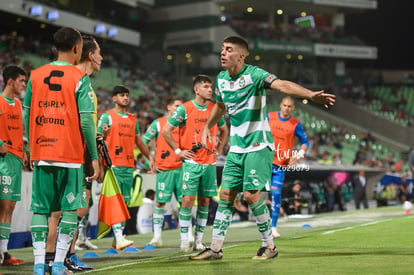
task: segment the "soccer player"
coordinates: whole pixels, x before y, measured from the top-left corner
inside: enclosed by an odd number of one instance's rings
[[[262,246],[252,259],[268,259],[275,258],[278,253],[273,241],[269,211],[265,203],[261,198],[260,191],[264,189],[270,190],[269,182],[273,157],[274,144],[269,125],[266,119],[266,100],[265,89],[277,90],[283,93],[308,98],[327,107],[334,103],[334,96],[321,91],[314,92],[292,82],[278,79],[275,75],[271,74],[260,68],[246,64],[244,60],[248,53],[248,44],[242,37],[231,36],[224,39],[220,57],[222,66],[226,70],[219,73],[217,77],[215,90],[217,103],[214,107],[204,127],[202,135],[203,145],[209,138],[209,129],[215,125],[227,110],[229,114],[231,127],[230,132],[230,150],[227,156],[223,172],[219,205],[216,213],[211,247],[189,258],[193,260],[221,259],[223,255],[222,248],[228,227],[231,221],[231,216],[234,205],[234,201],[238,192],[243,192],[243,195],[256,219],[257,226],[262,240]]]
[[[79,232],[84,235],[80,238],[81,242],[76,241],[78,235],[76,233],[75,235],[68,254],[65,260],[65,266],[70,270],[75,272],[92,269],[92,267],[80,261],[75,252],[75,241],[83,247],[90,249],[97,249],[85,236],[87,221],[85,226],[81,226],[86,214],[88,214],[91,182],[84,180],[84,186],[82,199],[84,207],[77,210],[78,214],[78,220],[82,219],[79,225]],[[89,76],[94,72],[99,71],[103,58],[100,53],[100,48],[96,40],[90,36],[83,36],[83,44],[82,53],[79,63],[76,67],[87,74]],[[61,211],[57,212],[53,212],[49,221],[49,233],[47,241],[45,261],[46,261],[50,268],[55,256],[55,250],[57,233],[56,229],[61,217]],[[91,165],[91,160],[89,151],[87,149],[85,152],[84,177],[89,177],[93,172]],[[97,99],[93,89],[91,90],[94,100],[94,108],[93,119],[96,126],[97,123]]]
[[[93,99],[91,95],[91,84],[88,76],[76,67],[81,57],[83,41],[80,32],[70,27],[62,27],[53,36],[54,44],[57,50],[57,60],[32,71],[24,100],[25,114],[24,120],[27,127],[31,151],[31,158],[34,166],[32,188],[32,200],[30,208],[33,213],[31,229],[34,252],[34,269],[33,274],[45,274],[45,255],[46,241],[48,234],[48,216],[51,212],[62,211],[62,217],[59,223],[55,257],[52,268],[52,274],[72,273],[64,266],[64,260],[68,251],[77,227],[77,209],[82,208],[82,192],[84,153],[84,143],[89,150],[92,160],[93,174],[91,180],[96,179],[99,173],[99,168],[94,125],[92,115],[94,111]]]
[[[130,103],[129,96],[129,89],[122,85],[118,85],[113,88],[112,93],[115,106],[114,108],[102,114],[98,122],[98,134],[103,135],[108,145],[108,151],[113,165],[113,169],[125,202],[129,202],[131,190],[133,182],[134,162],[134,146],[136,145],[144,155],[150,162],[151,171],[154,172],[154,161],[140,135],[139,124],[136,116],[126,111]],[[130,246],[134,245],[134,242],[125,238],[123,231],[125,226],[124,222],[112,225],[112,229],[115,237],[112,246],[118,250],[122,250]]]
[[[181,203],[182,195],[182,163],[181,158],[174,153],[168,145],[161,133],[162,130],[167,123],[168,118],[172,116],[178,106],[182,104],[182,101],[174,98],[175,97],[170,97],[167,101],[167,115],[153,121],[143,137],[143,141],[148,145],[151,140],[156,139],[156,144],[155,163],[157,172],[156,179],[156,200],[153,218],[153,225],[154,235],[149,244],[155,246],[162,246],[162,228],[164,221],[164,208],[166,203],[171,201],[172,195],[174,194],[177,201]],[[179,132],[177,128],[172,131],[172,136],[176,144],[179,144]]]
[[[22,172],[23,164],[27,165],[28,159],[23,147],[23,129],[22,110],[19,96],[22,91],[26,89],[26,82],[27,76],[25,71],[21,68],[14,65],[9,65],[3,71],[4,89],[0,97],[0,189],[0,264],[7,265],[18,265],[25,262],[12,256],[8,252],[8,245],[11,229],[11,225],[12,215],[15,208],[16,202],[21,200],[21,190]]]
[[[190,228],[192,215],[192,209],[196,195],[198,198],[197,220],[196,224],[195,239],[193,245],[193,250],[199,250],[204,249],[202,239],[207,221],[210,198],[217,194],[216,168],[216,155],[220,155],[228,137],[228,129],[223,117],[217,120],[216,124],[211,127],[210,133],[212,140],[210,144],[203,147],[201,143],[201,134],[204,124],[215,104],[209,101],[213,95],[211,79],[205,75],[198,75],[194,78],[193,85],[193,90],[195,94],[195,99],[187,102],[177,108],[173,115],[168,119],[168,123],[164,126],[162,133],[166,141],[176,155],[183,159],[183,192],[182,203],[179,213],[180,234],[181,240],[180,250],[186,252],[190,250],[188,234]],[[177,145],[172,135],[172,131],[179,126],[179,142]],[[216,150],[216,136],[219,129],[220,134]]]
[[[280,212],[282,191],[285,175],[285,171],[287,166],[296,164],[299,159],[303,158],[306,151],[309,146],[308,139],[300,122],[290,114],[295,109],[294,98],[287,96],[282,99],[279,112],[270,112],[267,117],[273,138],[274,139],[275,149],[272,167],[271,187],[272,205],[272,211],[271,215],[272,221],[272,232],[273,238],[281,237],[277,230],[277,223]],[[292,152],[294,144],[294,140],[295,136],[298,137],[301,143],[301,149],[297,152]]]

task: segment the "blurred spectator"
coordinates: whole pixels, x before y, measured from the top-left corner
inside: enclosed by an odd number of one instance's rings
[[[411,199],[411,191],[408,189],[412,189],[412,183],[407,181],[407,176],[402,176],[400,185],[399,186],[398,194],[398,198],[402,204],[403,203],[406,201],[410,201]]]
[[[362,202],[364,208],[367,209],[368,205],[366,193],[367,179],[365,175],[365,171],[360,169],[359,173],[354,175],[352,179],[352,182],[354,190],[354,197],[355,205],[356,209],[360,209],[360,206]]]
[[[287,215],[297,214],[301,214],[302,202],[300,191],[301,191],[301,184],[299,180],[296,180],[293,184],[289,185],[289,186],[284,197],[282,201],[282,208]],[[282,216],[282,212],[281,210],[281,214]]]

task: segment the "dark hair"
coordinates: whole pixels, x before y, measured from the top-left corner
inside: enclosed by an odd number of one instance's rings
[[[177,100],[181,100],[173,96],[169,96],[166,100],[166,104],[167,106],[172,104]]]
[[[82,41],[82,37],[79,31],[73,28],[69,27],[62,27],[53,35],[54,45],[56,47],[57,51],[67,52],[71,50],[75,45],[81,41]]]
[[[196,84],[205,82],[210,83],[212,83],[212,81],[210,77],[206,75],[200,74],[196,76],[193,79],[193,92],[194,90],[194,86],[195,88]]]
[[[126,86],[122,85],[118,85],[114,87],[112,91],[112,95],[114,96],[121,93],[128,93],[129,95],[129,90]]]
[[[248,45],[247,41],[243,38],[238,36],[229,36],[225,38],[223,42],[235,44],[243,48],[248,51]]]
[[[5,86],[6,86],[9,79],[15,80],[21,75],[25,75],[23,76],[27,77],[27,75],[25,71],[21,67],[14,65],[8,65],[3,71],[3,78]]]
[[[82,54],[80,59],[80,63],[81,62],[89,61],[89,53],[94,52],[97,48],[96,40],[94,37],[90,36],[82,36],[83,41]]]
[[[155,195],[155,191],[152,189],[148,189],[145,194],[146,199],[147,198],[150,198]]]

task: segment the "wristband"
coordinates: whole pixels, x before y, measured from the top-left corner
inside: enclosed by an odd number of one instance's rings
[[[181,153],[181,149],[179,148],[175,149],[174,151],[177,156]]]

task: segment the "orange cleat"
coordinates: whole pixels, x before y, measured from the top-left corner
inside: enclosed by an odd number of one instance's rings
[[[18,259],[12,256],[9,257],[11,258],[5,258],[2,265],[9,266],[13,266],[22,264],[26,261],[19,259]]]

